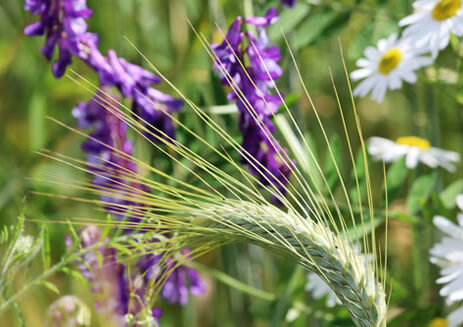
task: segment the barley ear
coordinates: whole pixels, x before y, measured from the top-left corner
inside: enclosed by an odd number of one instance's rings
[[[386,326],[386,311],[385,294],[382,286],[375,278],[373,266],[364,262],[348,241],[342,239],[321,222],[317,222],[293,212],[287,213],[273,206],[256,204],[243,201],[227,201],[227,204],[215,205],[194,212],[195,218],[192,223],[208,233],[211,238],[223,237],[255,243],[276,252],[295,258],[299,264],[316,273],[328,284],[337,295],[350,314],[356,326],[361,327]]]

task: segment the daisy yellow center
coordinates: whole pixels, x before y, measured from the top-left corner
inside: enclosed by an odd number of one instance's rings
[[[447,327],[448,325],[447,320],[442,318],[435,318],[429,323],[428,327]]]
[[[462,1],[460,0],[441,0],[437,2],[432,11],[432,16],[434,20],[441,21],[450,18],[456,15],[457,11],[458,12],[462,5]]]
[[[378,67],[378,71],[383,74],[387,74],[389,73],[397,67],[402,59],[402,52],[397,48],[391,48],[384,53],[379,62]]]
[[[426,150],[430,148],[430,143],[428,140],[421,138],[413,136],[410,136],[406,137],[400,137],[396,140],[396,144],[403,145],[405,145],[417,147],[423,150]]]

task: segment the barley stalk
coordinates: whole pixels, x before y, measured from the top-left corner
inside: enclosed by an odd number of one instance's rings
[[[386,312],[385,295],[382,285],[376,280],[373,267],[363,261],[350,244],[332,231],[321,222],[316,222],[309,218],[305,218],[294,212],[286,213],[273,206],[256,204],[243,201],[232,202],[227,200],[225,204],[209,206],[193,211],[194,219],[191,226],[187,227],[189,233],[196,227],[204,232],[204,236],[213,238],[224,237],[234,240],[248,241],[293,258],[302,266],[318,274],[333,290],[349,312],[357,327],[386,326]]]

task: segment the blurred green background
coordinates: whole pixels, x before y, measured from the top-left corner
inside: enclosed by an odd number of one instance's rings
[[[411,12],[411,0],[375,0],[315,1],[299,0],[295,8],[283,8],[279,1],[249,0],[88,0],[88,6],[95,12],[89,20],[89,30],[100,36],[100,50],[115,49],[118,55],[143,66],[142,59],[123,37],[128,38],[193,101],[203,107],[226,104],[225,92],[213,73],[210,59],[188,24],[187,18],[209,40],[222,41],[216,24],[225,31],[237,15],[262,14],[271,6],[278,7],[282,19],[268,31],[272,42],[281,46],[283,57],[281,63],[284,73],[278,84],[291,100],[291,109],[302,129],[310,132],[321,153],[325,152],[321,135],[308,101],[304,96],[279,27],[284,29],[310,93],[330,135],[341,133],[339,115],[330,75],[331,70],[343,103],[348,109],[350,97],[343,70],[340,48],[341,43],[349,71],[355,70],[355,61],[360,58],[366,46],[376,44],[377,40],[398,31],[397,21]],[[24,27],[38,18],[23,10],[23,0],[1,0],[0,9],[0,226],[11,224],[25,205],[28,219],[60,223],[70,217],[87,217],[95,214],[86,205],[67,200],[34,195],[30,191],[46,191],[60,194],[60,188],[32,181],[28,177],[47,179],[47,174],[63,175],[78,179],[87,179],[85,175],[41,157],[34,152],[46,148],[79,158],[85,158],[80,149],[81,137],[58,126],[45,117],[51,116],[69,125],[74,125],[71,109],[80,101],[87,101],[92,95],[66,77],[56,80],[51,73],[51,65],[39,53],[45,39],[25,37],[22,32]],[[224,248],[199,260],[246,283],[275,294],[277,299],[267,301],[244,294],[225,285],[206,275],[210,290],[205,297],[192,300],[186,309],[165,305],[162,326],[318,326],[317,317],[327,315],[332,326],[349,326],[349,320],[344,312],[322,313],[323,303],[318,302],[309,307],[308,295],[304,292],[305,274],[289,260],[273,256],[257,247],[238,245]],[[358,99],[357,103],[365,137],[378,136],[393,138],[406,135],[417,135],[430,139],[433,145],[459,152],[463,151],[462,132],[462,52],[460,41],[455,39],[450,47],[441,53],[435,65],[421,71],[417,85],[409,85],[388,94],[384,103],[378,104],[368,99]],[[42,326],[47,306],[59,296],[43,289],[38,289],[20,300],[27,326]],[[64,294],[76,294],[91,304],[91,288],[58,273],[53,280]],[[58,260],[64,249],[65,226],[50,224],[53,260]],[[435,287],[430,287],[423,300],[410,297],[410,303],[401,303],[416,308],[439,301]],[[232,135],[239,137],[236,113],[218,117],[230,130]],[[97,76],[81,62],[75,59],[71,68],[92,81],[97,82]],[[462,176],[460,171],[452,175],[439,171],[439,188]],[[289,308],[298,306],[305,303],[293,323],[285,320]],[[407,243],[410,236],[407,227],[399,226],[398,242]],[[202,128],[191,114],[181,113],[181,118],[198,129]],[[29,222],[26,231],[31,234],[37,233],[37,225]],[[374,178],[381,179],[381,167],[377,163]],[[159,89],[171,94],[175,94],[163,83]],[[9,322],[5,326],[14,326],[16,322],[8,315]],[[347,125],[354,131],[354,123],[350,117]],[[138,148],[137,152],[143,155],[145,148]],[[30,272],[41,268],[32,266]],[[99,317],[92,323],[97,326]]]

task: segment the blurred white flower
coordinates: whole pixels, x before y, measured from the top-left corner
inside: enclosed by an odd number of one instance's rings
[[[74,327],[91,326],[91,312],[84,302],[77,297],[68,295],[60,298],[51,304],[47,312],[45,326],[54,327]]]
[[[441,267],[440,273],[441,277],[435,281],[439,284],[446,284],[440,291],[440,295],[446,298],[447,305],[451,305],[463,299],[463,213],[457,214],[458,225],[441,216],[435,216],[433,220],[435,226],[447,235],[438,243],[433,246],[430,251],[431,256],[430,261],[435,264]],[[460,326],[463,322],[463,306],[448,315],[448,327],[453,327]],[[463,210],[463,195],[458,195],[456,201],[460,210]]]
[[[459,36],[463,36],[463,0],[418,0],[413,3],[413,7],[417,10],[415,13],[402,19],[399,23],[400,26],[408,26],[404,31],[404,36],[409,38],[415,43],[417,47],[429,49],[435,57],[440,50],[444,48],[448,45],[451,33]]]
[[[380,40],[376,48],[371,46],[366,48],[364,52],[365,58],[360,59],[355,63],[361,68],[351,73],[351,78],[355,81],[364,79],[354,90],[354,95],[364,97],[371,91],[371,98],[378,102],[382,102],[388,89],[394,90],[402,87],[402,80],[411,83],[415,83],[417,79],[415,71],[420,68],[431,64],[433,60],[429,57],[420,55],[425,51],[419,51],[413,47],[411,43],[406,39],[397,39],[397,34],[392,34],[389,38]]]
[[[322,298],[326,296],[326,304],[328,307],[332,307],[336,305],[341,303],[337,296],[334,292],[318,275],[311,271],[307,276],[308,282],[306,285],[305,289],[312,294],[313,298],[318,299]]]
[[[18,239],[16,245],[16,255],[23,257],[26,257],[30,255],[33,250],[34,241],[33,237],[29,235],[24,235],[26,236],[21,235]]]
[[[413,136],[406,137],[400,137],[395,142],[391,140],[379,137],[373,137],[368,140],[368,151],[375,160],[381,160],[387,162],[392,162],[397,160],[406,155],[406,166],[409,168],[415,168],[420,161],[430,167],[435,168],[440,166],[450,171],[454,171],[455,168],[454,163],[459,162],[459,153],[448,151],[430,146],[430,142],[425,139]]]

